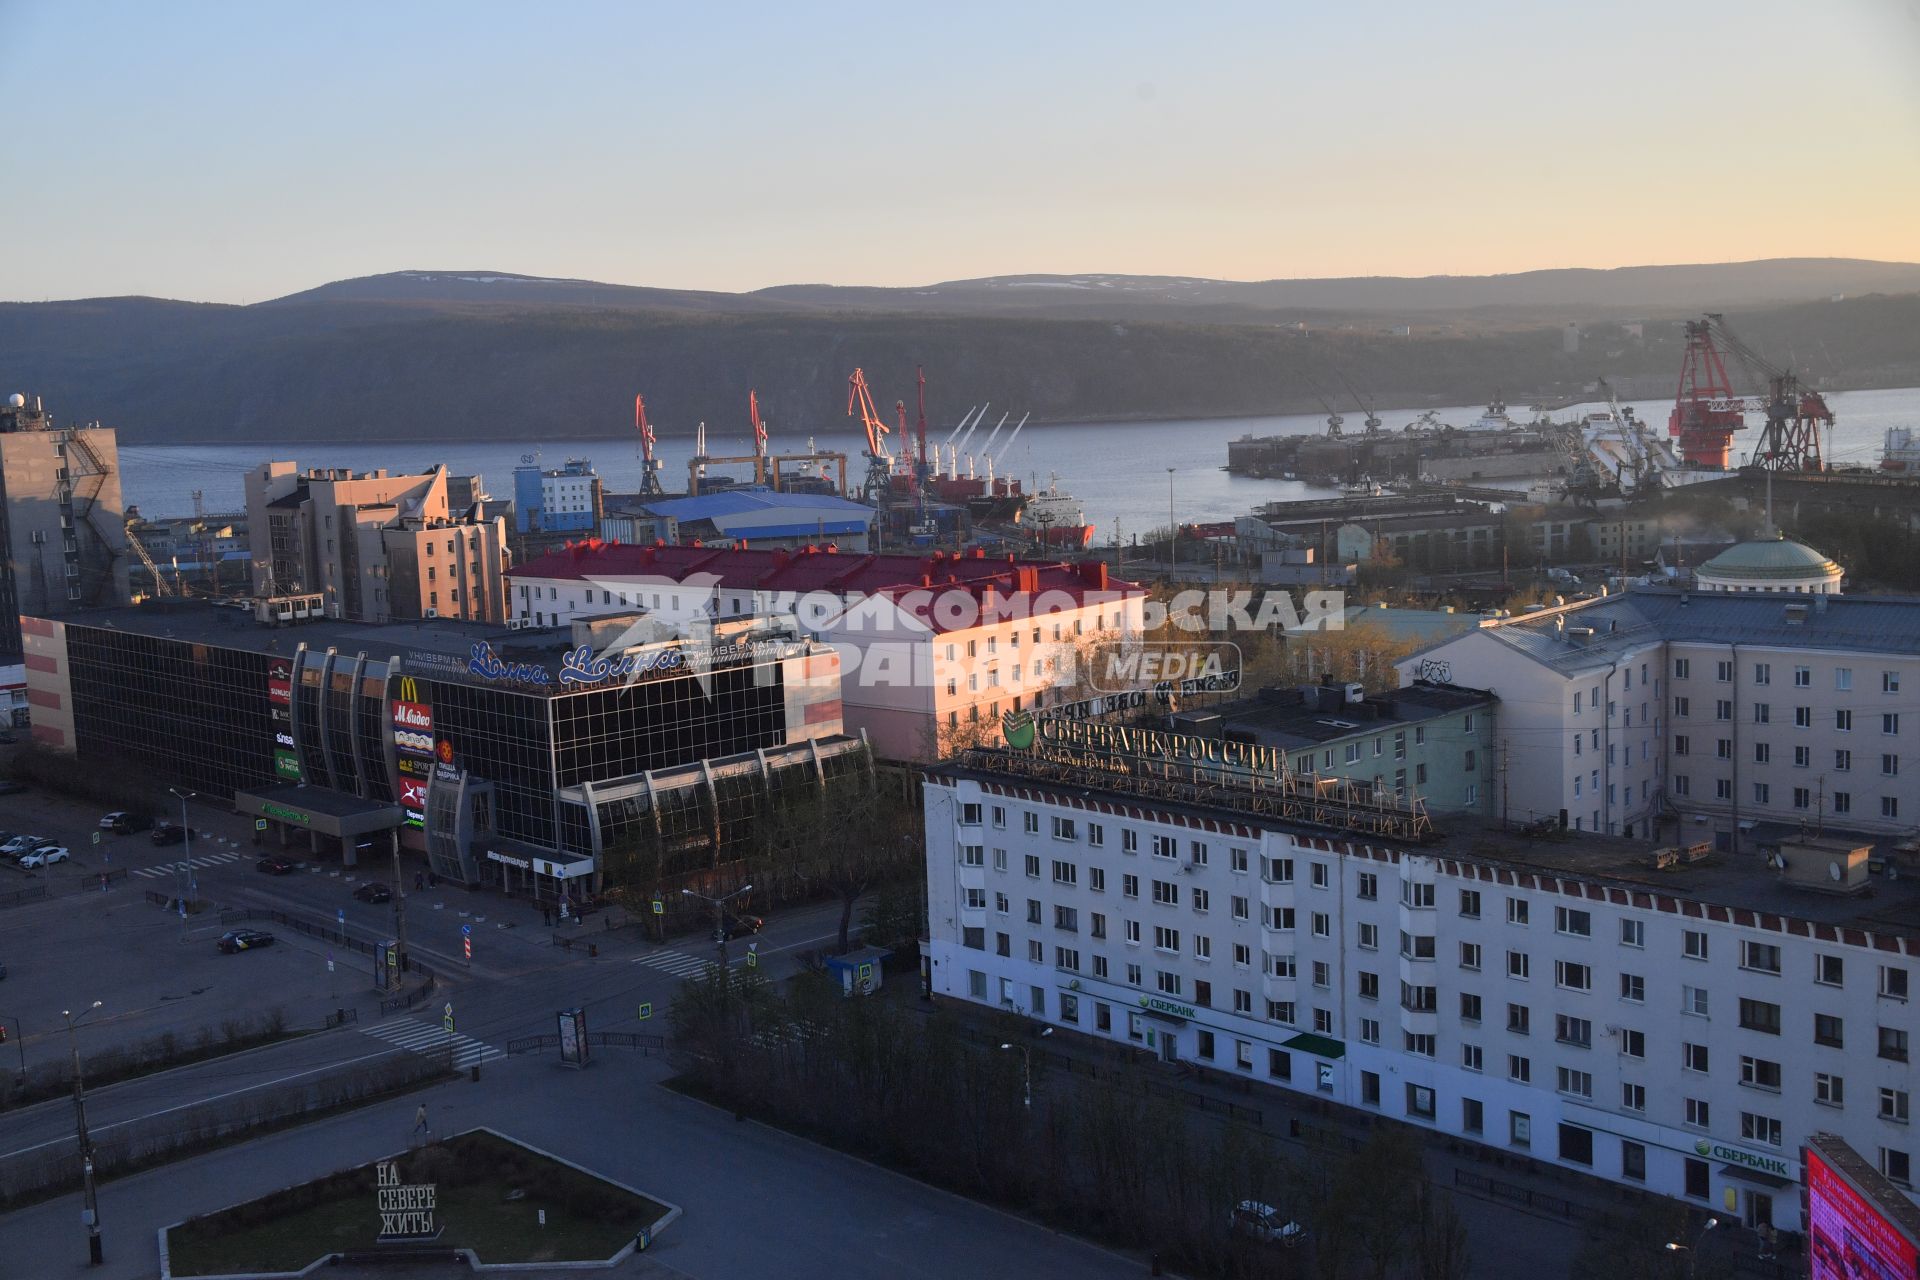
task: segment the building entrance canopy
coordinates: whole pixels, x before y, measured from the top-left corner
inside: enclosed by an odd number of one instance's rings
[[[372,801],[324,787],[290,784],[237,792],[234,796],[235,811],[244,816],[266,819],[334,838],[348,844],[367,834],[399,828],[406,818],[399,806]]]

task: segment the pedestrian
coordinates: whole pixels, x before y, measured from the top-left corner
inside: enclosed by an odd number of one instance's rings
[[[437,888],[437,874],[429,870],[427,874],[428,884],[429,888]]]
[[[416,892],[424,890],[424,873],[420,872],[416,872]]]
[[[431,1131],[428,1122],[426,1105],[423,1103],[418,1106],[416,1113],[416,1121],[413,1132],[418,1133],[430,1134]]]
[[[552,912],[551,908],[543,905],[543,925],[550,928],[552,925]]]

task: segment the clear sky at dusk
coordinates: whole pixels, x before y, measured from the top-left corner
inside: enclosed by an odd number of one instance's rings
[[[406,268],[491,269],[731,291],[797,281],[897,285],[1012,272],[1102,271],[1238,277],[1460,273],[1803,255],[1920,260],[1920,0],[1612,0],[1606,3],[1028,3],[1024,4],[230,3],[0,0],[0,154],[10,189],[0,208],[0,299],[136,294],[253,302],[334,279]]]

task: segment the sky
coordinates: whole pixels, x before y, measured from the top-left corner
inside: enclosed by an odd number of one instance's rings
[[[1492,0],[1142,4],[974,0],[966,5],[735,3],[220,3],[189,0],[0,0],[0,159],[10,188],[0,204],[0,300],[134,294],[249,303],[339,279],[405,269],[492,270],[732,292],[797,281],[898,286],[1021,272],[1174,274],[1230,278],[1454,274],[1799,256],[1920,260],[1920,0],[1613,0],[1595,5]]]

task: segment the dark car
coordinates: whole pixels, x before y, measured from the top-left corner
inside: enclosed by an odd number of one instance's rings
[[[224,954],[233,954],[241,951],[261,948],[273,945],[275,941],[274,935],[261,931],[241,929],[227,932],[220,937],[217,943],[218,950]]]
[[[151,829],[154,823],[151,818],[140,814],[122,813],[117,815],[110,829],[117,834],[129,834]]]
[[[284,858],[269,856],[258,860],[256,864],[256,871],[277,876],[290,874],[296,870],[297,864]]]
[[[151,842],[157,846],[166,846],[180,844],[186,840],[185,828],[163,823],[154,827],[150,834]]]
[[[724,935],[727,940],[760,933],[765,922],[763,918],[757,915],[743,913],[741,914],[728,914],[724,920]]]
[[[387,885],[377,882],[368,882],[355,889],[352,896],[361,902],[377,904],[390,901],[393,895],[392,891]]]

